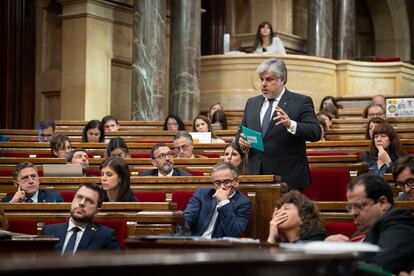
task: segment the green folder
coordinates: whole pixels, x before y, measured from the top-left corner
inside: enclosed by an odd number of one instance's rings
[[[264,149],[262,133],[251,129],[244,126],[242,126],[242,133],[246,136],[247,140],[251,144],[252,148],[262,151],[264,151]]]

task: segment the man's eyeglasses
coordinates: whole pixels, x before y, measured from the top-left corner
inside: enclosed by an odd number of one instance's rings
[[[189,147],[189,145],[183,144],[185,145],[175,147],[175,149],[174,147],[175,151],[179,152],[180,151],[186,151]]]
[[[368,113],[368,115],[366,115],[370,118],[375,117],[380,117],[384,115],[384,113]]]
[[[236,176],[235,178],[231,179],[227,179],[220,181],[221,180],[217,180],[213,182],[216,187],[220,187],[224,185],[226,187],[227,187],[231,185],[236,181],[238,177]]]
[[[367,207],[366,206],[370,205],[369,204],[368,200],[367,202],[361,203],[355,203],[347,204],[345,207],[345,208],[348,212],[352,212],[352,210],[354,210],[358,212],[362,211],[362,210]]]
[[[409,187],[410,189],[414,189],[414,178],[409,178],[404,181],[396,181],[396,185],[397,189],[402,190],[406,187],[405,186]]]
[[[173,156],[173,154],[171,151],[167,153],[162,153],[159,155],[155,157],[154,158],[154,159],[158,158],[162,160],[164,160],[168,157],[167,156],[170,158],[174,157]]]

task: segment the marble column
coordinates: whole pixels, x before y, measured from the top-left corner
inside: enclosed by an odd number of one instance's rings
[[[133,39],[132,88],[131,111],[133,120],[141,120],[145,121],[158,120],[164,120],[168,112],[168,92],[166,88],[166,73],[165,68],[166,58],[165,36],[166,24],[166,1],[162,0],[134,0]]]
[[[356,52],[356,13],[355,0],[342,0],[337,2],[337,27],[335,49],[335,58],[339,60],[347,59],[351,60],[355,58]]]
[[[309,0],[308,5],[308,54],[314,56],[318,56],[332,58],[333,54],[333,0]]]
[[[201,11],[201,0],[171,0],[171,48],[170,71],[170,112],[177,114],[184,120],[190,120],[199,114],[199,103],[200,99],[199,82],[200,58],[200,53]]]

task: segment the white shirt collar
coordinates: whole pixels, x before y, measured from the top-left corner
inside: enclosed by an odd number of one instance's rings
[[[31,202],[38,203],[38,197],[39,191],[37,191],[30,199],[33,201]]]
[[[284,93],[285,93],[286,89],[284,86],[281,92],[278,96],[278,97],[275,98],[275,101],[278,102],[279,102]],[[265,101],[269,101],[266,97],[262,96],[265,98]]]
[[[83,232],[84,232],[86,228],[86,226],[83,227],[75,225],[72,218],[70,218],[68,225],[67,233],[68,232],[73,231],[71,230],[75,227],[78,227],[82,233]]]
[[[159,178],[160,177],[168,177],[173,175],[174,169],[173,169],[170,171],[171,172],[166,175],[165,176],[160,173],[159,170],[157,170]]]

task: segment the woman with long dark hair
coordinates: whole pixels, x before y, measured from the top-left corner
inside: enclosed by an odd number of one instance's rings
[[[174,114],[171,114],[166,117],[163,127],[163,130],[178,131],[180,131],[185,130],[185,126],[183,122],[180,117]]]
[[[102,163],[100,167],[101,173],[101,184],[104,191],[105,195],[104,201],[109,202],[134,202],[138,201],[131,189],[130,184],[130,171],[128,165],[124,159],[119,157],[109,157]]]
[[[406,155],[405,151],[402,148],[399,137],[392,125],[388,124],[379,124],[373,129],[369,153],[368,151],[363,154],[363,159],[367,162],[368,168],[372,168],[374,171],[374,175],[383,176],[387,172],[392,172],[393,165],[396,161],[399,158]]]
[[[100,142],[104,142],[105,138],[105,133],[104,128],[100,120],[90,120],[85,126],[82,133],[82,142],[96,143]]]
[[[286,54],[286,51],[280,38],[274,35],[272,26],[269,22],[265,21],[260,23],[258,27],[256,35],[256,39],[253,48],[255,53],[266,53],[266,52],[278,54]]]

